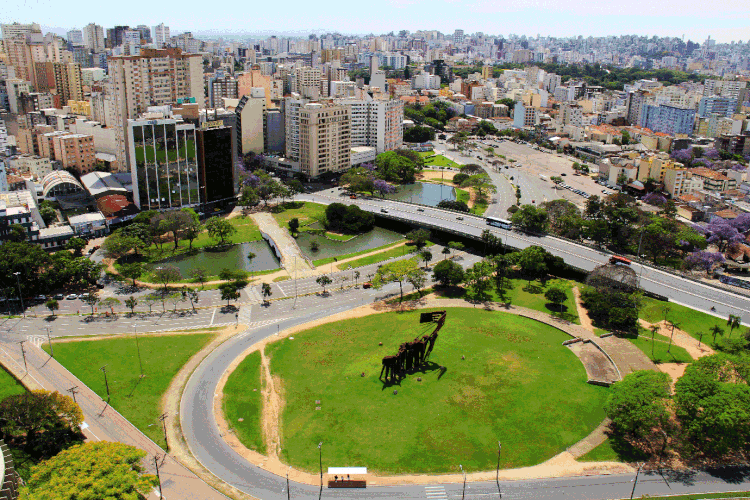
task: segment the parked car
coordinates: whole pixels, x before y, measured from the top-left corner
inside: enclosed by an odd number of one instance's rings
[[[368,289],[372,287],[372,283],[371,282],[367,282],[363,283],[363,289]]]
[[[567,174],[563,172],[562,174],[561,172],[561,176],[567,176]]]
[[[37,295],[34,300],[38,301],[42,301],[42,302],[47,300],[47,297],[44,295]]]
[[[78,296],[77,295],[73,293],[74,294],[68,294],[70,295],[66,296],[66,300],[74,300],[78,298]]]
[[[388,213],[388,210],[387,210],[383,208],[382,209],[381,207],[380,212],[384,213]]]
[[[53,298],[56,300],[64,300],[64,298],[65,298],[63,294],[55,294]]]
[[[355,194],[351,194],[353,195],[350,195],[350,199],[357,199],[357,196]]]

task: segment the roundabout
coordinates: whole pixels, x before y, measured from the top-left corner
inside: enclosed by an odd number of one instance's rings
[[[433,331],[435,323],[420,323],[420,313],[436,308],[417,311],[375,313],[370,307],[349,319],[336,318],[318,326],[303,325],[250,347],[223,378],[219,393],[224,393],[223,404],[213,407],[226,437],[236,452],[246,448],[269,453],[268,463],[287,464],[311,477],[319,468],[318,442],[324,442],[323,466],[362,466],[378,476],[378,485],[390,482],[386,476],[413,474],[455,474],[460,463],[466,471],[494,471],[498,461],[497,441],[504,443],[499,466],[504,469],[533,466],[549,460],[590,434],[604,418],[603,405],[608,389],[587,383],[587,372],[576,355],[562,344],[572,337],[557,328],[515,314],[462,307],[447,307],[447,318],[427,362],[391,381],[381,377],[381,358],[398,350],[400,344]],[[236,396],[243,400],[237,405],[231,400]]]

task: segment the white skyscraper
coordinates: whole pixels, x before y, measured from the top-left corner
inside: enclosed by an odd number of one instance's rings
[[[83,41],[85,46],[89,49],[95,52],[102,52],[105,48],[103,27],[92,22],[83,28]]]
[[[158,25],[153,27],[153,40],[157,48],[162,48],[169,43],[170,37],[170,28],[162,23]]]

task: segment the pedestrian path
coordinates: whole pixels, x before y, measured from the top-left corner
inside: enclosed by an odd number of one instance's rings
[[[281,228],[271,214],[267,213],[255,213],[250,216],[258,225],[261,232],[267,235],[272,239],[274,244],[281,254],[281,264],[291,276],[296,278],[311,276],[316,274],[314,270],[303,255],[296,241],[285,228]]]

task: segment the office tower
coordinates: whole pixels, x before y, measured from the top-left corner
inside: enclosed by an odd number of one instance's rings
[[[98,25],[94,23],[90,23],[83,28],[83,35],[84,45],[89,49],[95,52],[99,52],[104,51],[105,47],[104,32],[102,26]]]
[[[158,106],[176,103],[180,99],[192,98],[199,103],[204,103],[204,93],[202,59],[199,54],[183,53],[179,48],[155,49],[143,48],[138,55],[109,57],[110,93],[107,97],[110,101],[113,123],[117,133],[118,151],[118,161],[124,165],[127,160],[124,131],[127,126],[127,120],[136,118],[150,106]]]
[[[114,26],[116,27],[107,30],[107,34],[106,43],[107,48],[114,48],[123,44],[124,33],[130,29],[129,26]]]
[[[206,211],[218,206],[236,201],[235,194],[237,190],[237,177],[235,173],[236,143],[232,128],[227,126],[203,128],[196,130],[196,138],[199,187],[202,211]]]
[[[156,45],[156,48],[160,49],[168,45],[170,41],[170,31],[169,27],[164,25],[164,22],[158,25],[153,27],[153,40]]]
[[[196,150],[196,126],[171,118],[128,120],[127,126],[128,146],[128,154],[133,184],[133,200],[140,210],[150,210],[177,209],[188,206],[197,206],[200,202],[200,188]]]

